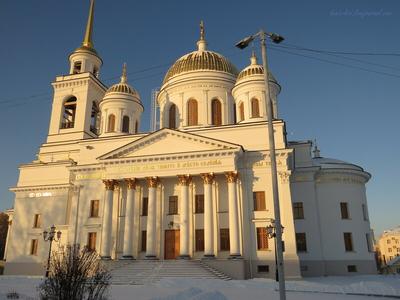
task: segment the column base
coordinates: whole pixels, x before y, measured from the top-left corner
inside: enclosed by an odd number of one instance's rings
[[[111,256],[101,256],[100,259],[103,260],[111,260]]]
[[[207,254],[203,256],[202,259],[206,260],[211,259],[215,259],[215,255],[213,254]]]
[[[236,260],[240,260],[244,258],[239,254],[231,254],[228,259]]]
[[[124,255],[119,259],[122,260],[135,260],[135,258],[131,255]]]
[[[146,255],[145,258],[147,260],[158,260],[158,258],[154,255]]]
[[[188,260],[192,258],[188,255],[181,255],[176,258],[179,260]]]

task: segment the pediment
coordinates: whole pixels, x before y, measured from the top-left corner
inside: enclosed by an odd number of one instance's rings
[[[179,153],[185,153],[206,152],[215,151],[240,150],[243,148],[239,145],[230,143],[190,133],[164,128],[128,144],[99,157],[100,160],[123,158],[128,158],[150,156],[160,156],[171,155]]]

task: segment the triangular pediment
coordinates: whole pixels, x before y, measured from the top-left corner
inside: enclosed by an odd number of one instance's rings
[[[112,151],[98,158],[99,160],[110,159],[150,156],[170,155],[180,153],[186,153],[233,150],[240,150],[242,149],[240,145],[230,143],[190,133],[164,128]]]

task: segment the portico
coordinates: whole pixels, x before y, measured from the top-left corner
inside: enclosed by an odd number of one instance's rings
[[[170,258],[171,254],[166,255],[167,248],[174,253],[173,258],[187,259],[193,257],[214,258],[220,251],[220,228],[229,229],[229,250],[223,249],[224,257],[238,258],[242,256],[240,234],[237,187],[240,176],[236,165],[237,157],[241,155],[241,148],[236,145],[198,137],[168,129],[164,129],[98,158],[99,164],[83,167],[72,167],[71,170],[75,176],[75,182],[81,184],[83,194],[96,186],[102,186],[103,200],[101,239],[98,250],[103,259],[134,259],[138,258],[157,259]],[[188,155],[173,153],[166,154],[156,153],[145,158],[135,156],[144,147],[148,148],[146,151],[178,142],[184,147],[186,140],[190,140],[192,149],[197,150]],[[194,212],[195,205],[203,205],[202,213]],[[205,199],[202,204],[196,204],[196,198]],[[168,206],[177,205],[176,211]],[[199,248],[198,243],[205,245]],[[212,166],[213,172],[208,172]],[[174,238],[174,242],[167,240]]]

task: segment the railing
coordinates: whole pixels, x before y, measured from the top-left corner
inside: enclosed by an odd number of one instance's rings
[[[63,122],[61,125],[61,129],[73,128],[74,126],[74,122]]]

